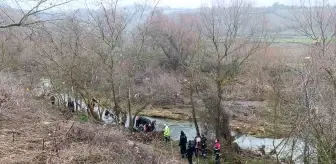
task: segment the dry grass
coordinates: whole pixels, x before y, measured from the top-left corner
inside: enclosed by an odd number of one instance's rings
[[[176,108],[168,109],[154,108],[156,109],[151,109],[142,111],[139,115],[150,116],[148,117],[164,118],[176,120],[187,120],[191,119],[191,109],[180,109]]]
[[[13,163],[32,163],[37,164],[48,163],[62,163],[77,164],[94,163],[109,164],[114,163],[119,164],[128,163],[126,164],[173,163],[184,163],[173,159],[169,154],[158,153],[153,146],[130,140],[132,139],[128,133],[117,128],[91,123],[81,123],[65,119],[61,112],[57,109],[52,109],[41,100],[35,100],[25,91],[14,77],[2,74],[0,79],[1,101],[0,121],[1,125],[0,134],[0,163],[4,163],[8,164]]]

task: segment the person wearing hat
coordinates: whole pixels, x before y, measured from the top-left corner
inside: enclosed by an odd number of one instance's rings
[[[167,124],[164,124],[165,128],[164,129],[164,137],[166,142],[169,142],[170,140],[170,130]]]

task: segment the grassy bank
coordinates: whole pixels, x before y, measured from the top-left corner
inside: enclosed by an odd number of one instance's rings
[[[261,157],[257,157],[249,151],[245,151],[240,154],[233,153],[233,152],[228,150],[228,149],[223,148],[222,150],[223,150],[221,157],[221,163],[226,164],[276,164],[276,162],[270,159],[266,159]],[[162,140],[161,142],[159,142],[154,146],[154,150],[160,152],[164,152],[170,154],[174,154],[174,158],[175,157],[179,160],[183,161],[187,161],[187,159],[186,158],[182,159],[181,156],[180,152],[180,148],[178,145],[179,141],[173,141],[168,143],[164,143]],[[215,164],[214,155],[212,151],[207,149],[207,154],[206,158],[197,157],[193,156],[193,162],[195,162],[198,164]],[[208,149],[211,147],[209,145]]]
[[[159,108],[155,108],[153,109],[148,109],[143,111],[138,115],[145,116],[159,118],[163,118],[175,120],[191,120],[192,118],[190,112],[191,112],[190,109],[183,109],[173,108],[167,109]]]

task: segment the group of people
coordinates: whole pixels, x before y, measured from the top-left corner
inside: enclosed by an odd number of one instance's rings
[[[140,131],[147,132],[151,132],[155,130],[156,121],[154,120],[155,121],[150,121],[150,120],[144,117],[137,116],[135,121],[135,125],[138,130]]]
[[[194,139],[188,141],[186,134],[182,131],[181,132],[179,143],[180,151],[182,158],[183,158],[187,157],[189,164],[192,164],[192,160],[193,156],[198,157],[206,158],[207,154],[207,139],[204,134],[200,135],[199,132]],[[155,123],[155,121],[152,122],[148,119],[143,117],[136,117],[136,127],[139,129],[144,128],[143,131],[148,132],[151,130],[155,130],[149,128],[154,127]],[[213,150],[215,157],[215,163],[218,164],[220,163],[220,151],[221,147],[220,143],[218,139],[216,139],[214,144],[213,145]],[[171,134],[169,126],[166,124],[164,124],[165,127],[163,133],[165,140],[166,143],[170,141],[170,136]],[[154,122],[154,126],[153,123]]]
[[[69,109],[71,112],[75,112],[75,101],[71,100],[71,98],[68,98],[68,100],[67,105]],[[56,98],[53,94],[50,98],[51,104],[54,105],[55,105],[56,99]]]
[[[192,160],[193,156],[197,157],[201,156],[202,158],[206,158],[207,152],[207,138],[206,138],[203,133],[201,137],[200,134],[197,134],[194,140],[190,140],[188,141],[187,137],[183,131],[181,131],[180,140],[179,142],[180,150],[182,157],[182,158],[187,157],[189,164],[192,164]],[[219,164],[220,158],[220,150],[221,146],[218,139],[216,139],[213,148],[213,152],[214,150],[216,164]]]

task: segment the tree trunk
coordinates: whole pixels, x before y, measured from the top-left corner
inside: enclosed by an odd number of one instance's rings
[[[196,114],[196,110],[193,97],[194,91],[193,87],[191,85],[190,88],[190,99],[192,107],[192,115],[194,124],[196,129],[196,133],[199,134],[200,134],[199,127],[197,121]]]
[[[305,141],[304,146],[304,153],[303,151],[304,159],[304,164],[309,164],[310,163],[309,156],[308,144],[307,141],[308,143],[307,136],[305,136],[304,143]]]
[[[59,95],[57,97],[57,103],[58,109],[60,107],[60,103],[61,99]]]
[[[218,61],[216,70],[217,72],[216,86],[217,92],[216,116],[217,114],[216,118],[216,138],[220,139],[221,138],[223,137],[227,144],[230,145],[231,145],[232,138],[231,133],[229,126],[230,122],[229,121],[229,116],[224,110],[224,114],[221,110],[222,110],[221,103],[223,99],[222,77],[221,67],[220,69],[221,64],[220,61]]]
[[[112,91],[112,95],[114,103],[115,118],[116,120],[114,121],[118,124],[116,125],[119,125],[119,123],[122,118],[120,118],[120,108],[118,100],[116,95],[115,86],[113,78],[111,79]]]
[[[78,107],[77,100],[77,98],[78,100],[77,95],[75,95],[74,102],[74,109],[77,114],[78,111]]]
[[[309,82],[307,79],[306,82],[304,84],[304,101],[306,109],[307,109],[309,122],[312,120],[311,115],[312,114],[311,111],[309,99],[308,86]],[[304,144],[305,144],[304,147],[304,153],[303,151],[304,159],[304,164],[308,164],[310,163],[309,156],[309,152],[308,141],[309,131],[306,129],[304,133],[305,133]]]
[[[100,100],[98,100],[98,106],[97,104],[98,109],[99,119],[102,119],[102,113],[101,109],[99,105],[100,104]]]
[[[128,110],[129,124],[129,129],[132,130],[133,130],[134,123],[133,122],[131,110],[131,101],[130,86],[128,89]]]
[[[216,130],[215,128],[216,138],[218,138],[219,140],[221,132],[220,129],[221,129],[220,124],[221,120],[220,122],[221,112],[221,104],[222,94],[221,83],[220,78],[219,71],[218,69],[217,81],[216,80],[217,94],[216,114],[215,119],[216,117]]]

